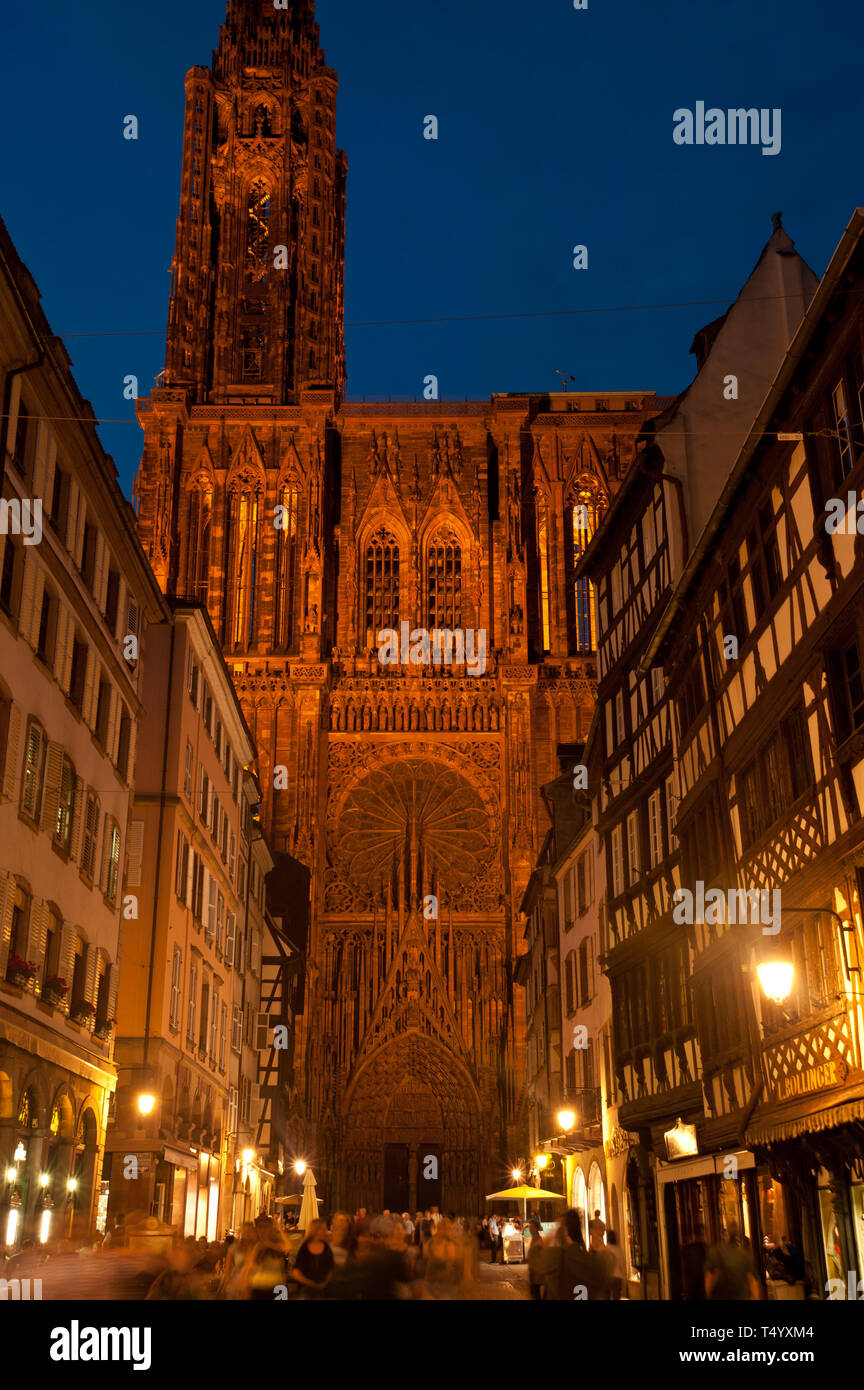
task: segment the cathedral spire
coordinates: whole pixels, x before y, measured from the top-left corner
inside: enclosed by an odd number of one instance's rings
[[[199,405],[244,400],[273,405],[296,404],[305,389],[326,389],[340,396],[345,378],[343,322],[346,159],[335,147],[336,73],[327,67],[311,0],[287,0],[287,8],[277,10],[271,0],[230,0],[210,69],[196,66],[187,73],[181,202],[174,256],[166,358],[166,385],[186,387]]]

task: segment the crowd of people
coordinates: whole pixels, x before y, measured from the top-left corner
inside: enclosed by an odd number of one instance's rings
[[[80,1250],[69,1240],[42,1247],[28,1240],[0,1271],[1,1277],[41,1279],[41,1298],[264,1301],[338,1299],[358,1300],[483,1298],[485,1290],[478,1280],[478,1264],[503,1258],[503,1219],[497,1215],[476,1220],[441,1214],[436,1208],[414,1214],[385,1211],[373,1215],[361,1208],[354,1213],[335,1212],[328,1223],[317,1219],[303,1232],[264,1214],[218,1241],[191,1238],[149,1242],[136,1237],[120,1216],[101,1240]],[[607,1231],[597,1212],[589,1227],[589,1246],[584,1243],[581,1212],[568,1211],[555,1226],[544,1229],[536,1213],[525,1223],[513,1220],[511,1230],[519,1232],[522,1273],[513,1280],[534,1300],[620,1298],[625,1285],[623,1260],[613,1231]]]

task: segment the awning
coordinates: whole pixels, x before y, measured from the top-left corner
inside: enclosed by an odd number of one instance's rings
[[[187,1152],[165,1146],[163,1150],[163,1155],[164,1161],[178,1167],[184,1168],[190,1171],[197,1171],[199,1164],[197,1157]]]
[[[657,1180],[660,1184],[687,1180],[717,1174],[722,1176],[725,1172],[729,1157],[734,1157],[739,1171],[755,1167],[755,1158],[751,1152],[736,1150],[696,1158],[691,1160],[682,1160],[659,1163],[656,1170]]]
[[[748,1128],[746,1135],[748,1144],[769,1144],[795,1138],[803,1134],[818,1132],[852,1122],[864,1120],[864,1100],[856,1100],[845,1104],[804,1114],[791,1114],[785,1119],[761,1120]]]

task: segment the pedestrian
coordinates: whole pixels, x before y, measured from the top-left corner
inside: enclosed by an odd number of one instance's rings
[[[490,1263],[494,1265],[497,1261],[497,1254],[499,1243],[501,1239],[499,1229],[497,1214],[493,1214],[489,1221],[488,1228],[491,1250]]]
[[[594,1301],[606,1298],[610,1283],[604,1259],[599,1252],[585,1249],[581,1212],[571,1208],[565,1213],[561,1226],[563,1245],[557,1247],[546,1276],[547,1297],[559,1301],[583,1300]]]
[[[599,1209],[595,1209],[593,1218],[589,1223],[589,1241],[590,1249],[596,1251],[602,1251],[605,1243],[606,1226],[603,1220]]]
[[[108,1231],[103,1239],[101,1248],[114,1250],[126,1248],[128,1242],[125,1225],[125,1213],[121,1211],[115,1215],[113,1228]]]
[[[715,1301],[748,1301],[761,1299],[761,1291],[751,1253],[742,1247],[739,1236],[739,1229],[736,1222],[730,1222],[726,1240],[709,1250],[705,1268],[705,1289],[707,1299]]]
[[[292,1275],[293,1280],[302,1286],[305,1298],[316,1299],[322,1295],[332,1275],[334,1263],[334,1257],[326,1238],[326,1226],[322,1220],[313,1220],[296,1255]]]
[[[613,1301],[619,1301],[626,1286],[626,1263],[623,1249],[619,1243],[615,1230],[609,1229],[606,1233],[606,1245],[603,1254],[605,1260],[607,1275],[610,1281],[608,1298]]]
[[[543,1280],[546,1252],[539,1223],[535,1218],[531,1218],[528,1223],[527,1230],[527,1255],[529,1279],[529,1290],[531,1299],[537,1301],[543,1301]]]

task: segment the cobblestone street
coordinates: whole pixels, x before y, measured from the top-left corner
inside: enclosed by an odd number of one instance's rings
[[[528,1273],[526,1264],[500,1265],[490,1265],[487,1257],[480,1263],[478,1271],[479,1279],[474,1291],[469,1297],[473,1300],[522,1300],[528,1298]]]

